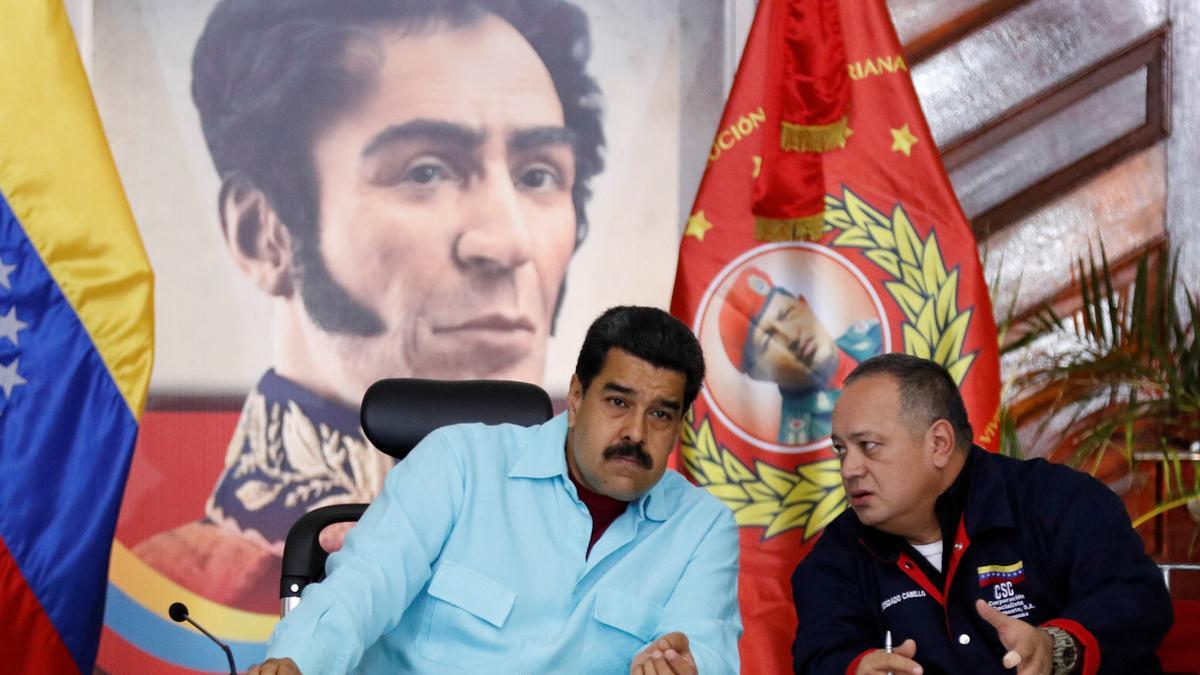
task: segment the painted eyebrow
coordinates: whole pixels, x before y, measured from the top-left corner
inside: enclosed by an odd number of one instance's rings
[[[460,124],[439,120],[419,118],[400,124],[390,126],[374,136],[366,145],[361,154],[364,159],[378,152],[389,145],[400,142],[425,141],[445,145],[457,146],[468,151],[472,151],[482,145],[486,141],[487,133]]]
[[[507,143],[507,148],[510,153],[518,153],[527,152],[549,146],[566,146],[573,150],[576,146],[576,136],[574,132],[566,127],[556,126],[538,126],[517,130],[510,134]]]
[[[773,327],[765,328],[761,326],[756,326],[756,330],[750,337],[750,341],[756,352],[760,354],[766,351],[769,347],[770,343],[776,339],[776,332]]]

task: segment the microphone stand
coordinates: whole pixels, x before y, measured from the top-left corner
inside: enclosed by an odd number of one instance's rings
[[[237,671],[231,649],[227,644],[223,643],[192,619],[189,614],[186,605],[177,601],[171,605],[169,609],[169,616],[176,622],[187,622],[220,647],[224,652],[227,659],[230,670],[230,675],[237,675]]]

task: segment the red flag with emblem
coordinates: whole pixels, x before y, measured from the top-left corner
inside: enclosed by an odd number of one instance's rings
[[[822,531],[847,505],[829,438],[830,415],[844,377],[859,362],[881,352],[898,351],[934,359],[948,368],[963,391],[977,443],[995,450],[1000,386],[996,329],[973,235],[955,197],[919,105],[904,56],[883,0],[765,0],[761,1],[681,245],[671,312],[693,327],[704,347],[708,369],[705,385],[683,429],[679,468],[734,510],[742,545],[739,594],[745,629],[741,645],[743,673],[791,672],[790,646],[797,628],[789,582],[792,571]]]

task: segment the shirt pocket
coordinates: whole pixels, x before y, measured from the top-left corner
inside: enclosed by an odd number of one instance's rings
[[[418,649],[425,657],[438,662],[461,667],[468,667],[496,661],[504,656],[503,629],[514,605],[517,594],[498,582],[480,573],[450,561],[442,561],[432,578],[428,587],[429,605],[417,644]]]
[[[599,665],[604,664],[603,668],[598,667],[596,671],[626,672],[634,655],[655,638],[664,607],[631,593],[607,589],[596,592],[592,618],[589,623],[586,642],[586,662]]]

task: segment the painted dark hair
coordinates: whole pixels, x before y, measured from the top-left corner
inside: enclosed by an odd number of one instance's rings
[[[586,205],[592,194],[591,179],[603,169],[604,136],[599,86],[585,70],[592,51],[588,20],[582,10],[564,0],[221,0],[211,13],[192,57],[192,92],[205,140],[223,185],[239,175],[261,190],[291,234],[307,311],[324,329],[368,335],[382,331],[380,320],[348,296],[330,277],[320,253],[318,220],[320,197],[312,146],[321,130],[368,91],[376,75],[369,52],[383,29],[414,33],[471,26],[492,13],[509,23],[528,41],[548,70],[563,108],[565,126],[573,133],[576,168],[572,197],[576,220],[575,248],[583,242],[588,230]],[[367,45],[365,61],[357,49],[350,59],[350,46]]]

